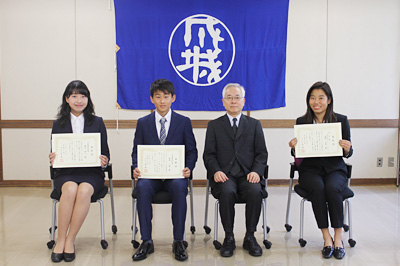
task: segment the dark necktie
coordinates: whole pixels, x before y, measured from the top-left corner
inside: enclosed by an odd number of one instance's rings
[[[230,174],[235,177],[239,176],[241,171],[241,167],[236,157],[233,164],[233,165],[230,171]],[[238,127],[237,126],[236,121],[237,123],[237,118],[233,118],[233,127],[234,139],[236,139],[236,135]]]
[[[166,117],[165,119],[164,117],[160,119],[161,126],[160,133],[160,144],[163,145],[165,144],[166,138],[166,131],[165,127]]]
[[[236,138],[237,128],[238,130],[237,123],[236,125],[237,118],[233,118],[233,128],[234,138]]]

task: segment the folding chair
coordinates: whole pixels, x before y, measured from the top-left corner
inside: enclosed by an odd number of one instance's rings
[[[286,215],[286,220],[285,227],[287,232],[291,231],[292,227],[289,223],[289,216],[291,200],[291,194],[295,192],[302,198],[300,205],[300,228],[299,243],[301,247],[305,246],[307,242],[304,238],[304,201],[310,201],[310,194],[303,189],[297,184],[293,187],[295,172],[299,170],[293,161],[290,165],[290,182],[289,186],[287,206]],[[349,188],[350,184],[350,180],[352,171],[352,165],[346,163],[347,171],[348,185],[345,190],[342,194],[343,200],[345,204],[344,215],[344,225],[343,227],[345,232],[349,231],[349,238],[348,242],[352,248],[356,245],[356,241],[353,240],[352,231],[352,214],[350,201],[349,199],[354,196],[353,191]]]
[[[271,249],[272,243],[267,240],[267,235],[271,229],[267,226],[266,209],[266,200],[268,196],[267,189],[268,170],[269,166],[267,164],[264,174],[263,178],[265,179],[265,193],[263,193],[262,205],[263,229],[264,238],[263,243],[266,249]],[[218,240],[218,227],[219,205],[219,199],[216,198],[215,206],[214,223],[214,239],[213,243],[214,247],[218,250],[221,248],[221,244]],[[206,197],[205,214],[204,225],[203,227],[207,235],[211,233],[211,229],[208,225],[208,214],[209,196],[211,193],[211,188],[209,184],[209,180],[207,179]],[[235,204],[244,204],[246,203],[242,198],[237,197]]]
[[[101,233],[101,241],[100,243],[103,249],[107,249],[108,245],[107,241],[105,240],[104,219],[104,205],[102,199],[108,194],[110,194],[111,203],[112,221],[112,231],[115,235],[117,231],[117,227],[115,224],[115,215],[114,200],[112,176],[112,165],[110,162],[104,170],[107,174],[109,181],[109,186],[105,186],[96,194],[91,197],[91,203],[98,202],[100,205],[100,211]],[[57,225],[57,220],[56,205],[59,201],[61,195],[54,189],[54,168],[50,166],[50,173],[52,184],[52,191],[50,196],[52,199],[52,225],[49,230],[51,234],[51,240],[47,244],[48,249],[52,249],[55,244],[55,231],[57,228],[56,223]]]
[[[132,238],[131,243],[135,249],[139,247],[139,242],[135,238],[138,231],[137,224],[137,191],[135,190],[136,182],[134,178],[133,173],[134,168],[131,164],[132,193],[132,228],[131,226],[132,232]],[[189,181],[188,190],[188,194],[190,197],[191,223],[190,231],[191,231],[193,235],[195,231],[194,220],[193,197],[193,178],[192,173],[188,179]],[[155,194],[152,200],[152,204],[172,204],[172,199],[167,191],[160,191]],[[187,248],[188,245],[187,240],[184,232],[184,243]]]

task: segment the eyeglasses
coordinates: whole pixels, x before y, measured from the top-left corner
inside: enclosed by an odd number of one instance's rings
[[[235,96],[228,96],[223,98],[228,101],[232,101],[233,100],[238,101],[242,99],[243,99],[243,97]]]

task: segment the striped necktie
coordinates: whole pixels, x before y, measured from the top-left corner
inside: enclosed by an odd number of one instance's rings
[[[160,119],[161,128],[160,131],[160,144],[163,145],[165,144],[166,138],[166,131],[165,126],[166,118],[164,117]]]

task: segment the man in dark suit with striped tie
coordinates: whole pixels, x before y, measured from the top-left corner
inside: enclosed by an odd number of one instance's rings
[[[168,191],[172,198],[172,217],[174,241],[173,242],[173,250],[176,259],[182,261],[187,259],[188,257],[183,241],[187,206],[186,202],[188,178],[193,170],[198,156],[195,140],[190,119],[184,116],[178,114],[171,110],[171,104],[176,100],[173,83],[165,79],[160,79],[153,82],[150,89],[150,100],[155,105],[156,111],[138,120],[135,133],[132,155],[132,163],[134,167],[133,175],[135,179],[141,176],[140,169],[137,168],[137,145],[185,145],[185,169],[183,169],[182,174],[185,178],[181,179],[139,179],[136,187],[138,212],[140,227],[141,237],[143,241],[138,250],[133,256],[134,261],[142,260],[154,251],[154,247],[151,232],[152,234],[152,201],[153,195],[159,191],[164,190]]]
[[[234,208],[236,196],[239,195],[246,203],[246,233],[243,244],[244,249],[248,250],[251,256],[262,256],[262,250],[254,237],[261,210],[262,199],[265,183],[262,178],[266,166],[268,155],[263,132],[260,121],[242,114],[242,110],[245,102],[245,91],[241,85],[232,83],[225,86],[222,94],[224,107],[228,113],[208,123],[203,158],[212,190],[212,194],[219,199],[221,220],[225,233],[225,238],[220,253],[222,257],[231,257],[236,247],[233,230],[235,212]]]

